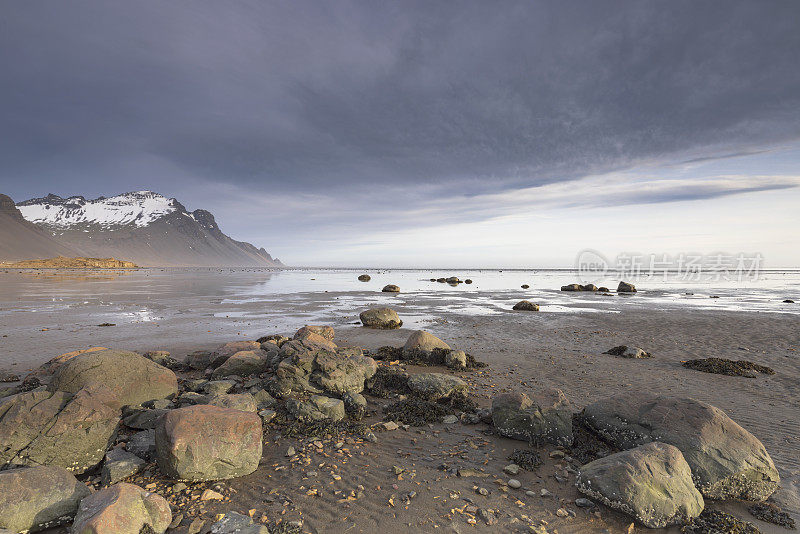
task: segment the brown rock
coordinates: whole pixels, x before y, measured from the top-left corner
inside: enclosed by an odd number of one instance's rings
[[[125,483],[120,483],[88,496],[82,501],[71,530],[71,534],[139,534],[147,527],[157,534],[163,534],[171,523],[172,519],[169,503],[160,495],[146,491],[136,485]]]

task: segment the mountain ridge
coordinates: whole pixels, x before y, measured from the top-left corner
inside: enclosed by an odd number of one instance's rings
[[[258,248],[249,243],[235,240],[223,233],[211,212],[200,209],[190,212],[178,200],[147,190],[91,199],[78,195],[64,198],[51,193],[44,197],[30,199],[16,204],[5,194],[6,218],[16,223],[1,235],[4,245],[0,250],[0,261],[35,259],[28,254],[21,239],[14,243],[14,233],[35,232],[42,246],[34,248],[37,252],[50,246],[54,251],[49,256],[117,257],[132,261],[141,266],[282,267],[282,263],[263,248]],[[40,252],[35,256],[40,258],[46,255]]]

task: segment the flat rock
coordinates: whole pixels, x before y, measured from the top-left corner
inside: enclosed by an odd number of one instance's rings
[[[592,429],[619,449],[628,449],[654,441],[670,444],[678,448],[691,468],[695,483],[704,496],[714,499],[737,498],[754,501],[763,501],[778,488],[780,478],[772,460],[761,442],[750,433],[732,420],[721,409],[693,399],[637,393],[629,393],[597,401],[587,406],[581,414],[581,419]]]
[[[421,373],[409,376],[408,384],[413,394],[428,400],[434,401],[450,397],[458,393],[466,393],[468,390],[468,384],[460,378],[451,375],[439,373]]]
[[[245,377],[253,375],[257,375],[267,371],[270,361],[268,353],[260,348],[253,350],[249,350],[236,352],[227,359],[218,367],[212,372],[212,379],[221,379],[230,376],[234,376]]]
[[[90,495],[90,490],[65,468],[54,466],[40,466],[0,471],[0,527],[14,533],[41,530],[57,526],[71,521],[77,512],[80,501]]]
[[[101,483],[104,485],[111,485],[121,481],[128,477],[137,473],[146,465],[146,461],[132,453],[119,448],[114,448],[106,454],[101,473]]]
[[[403,323],[396,311],[387,307],[380,307],[366,310],[360,313],[360,319],[363,326],[372,328],[383,329],[395,329],[401,327]]]
[[[631,515],[649,528],[660,528],[681,524],[698,516],[704,509],[704,499],[694,486],[690,468],[679,449],[667,444],[653,442],[641,446],[598,459],[581,467],[576,484],[580,491],[610,507]]]
[[[260,417],[255,413],[207,405],[196,405],[170,411],[160,421],[155,437],[158,466],[164,474],[178,480],[217,480],[233,478],[249,474],[256,470],[262,454],[262,423]]]
[[[572,423],[572,408],[568,400],[560,389],[547,389],[530,396],[524,393],[512,393],[497,395],[492,402],[492,422],[498,433],[503,436],[536,444],[547,443],[566,446],[571,445],[573,440]]]
[[[0,400],[0,467],[7,465],[33,466],[38,465],[57,465],[77,473],[81,473],[98,465],[102,460],[107,449],[113,442],[120,420],[120,411],[118,399],[108,388],[97,384],[92,384],[73,394],[62,391],[53,392],[40,390],[17,394]]]
[[[341,400],[319,395],[313,395],[307,400],[288,399],[286,403],[287,409],[291,415],[297,419],[305,421],[315,421],[328,419],[334,421],[339,421],[345,418],[345,403]]]
[[[97,492],[82,500],[71,530],[71,534],[139,534],[148,528],[156,534],[164,534],[172,520],[172,516],[169,503],[160,495],[146,491],[136,485],[125,483],[120,483]]]
[[[208,399],[206,404],[219,407],[228,408],[249,412],[258,412],[258,404],[254,396],[249,393],[243,393],[241,394],[225,394],[213,396]]]
[[[145,358],[137,353],[120,350],[102,350],[78,355],[59,367],[49,385],[50,391],[64,391],[70,393],[75,393],[86,385],[93,383],[102,384],[111,389],[118,398],[121,405],[138,405],[151,400],[170,398],[178,394],[177,379],[174,372]]]

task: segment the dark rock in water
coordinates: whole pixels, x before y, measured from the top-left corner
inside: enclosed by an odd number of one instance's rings
[[[787,299],[783,300],[783,303],[795,303],[795,301],[790,299]]]
[[[101,483],[104,485],[111,485],[121,481],[128,477],[137,473],[143,468],[146,463],[143,459],[131,453],[116,447],[106,454],[101,473]]]
[[[520,288],[524,289],[528,289],[530,286],[528,284],[524,284],[520,286],[522,287]]]
[[[80,501],[90,495],[90,490],[65,468],[54,466],[38,466],[0,471],[0,528],[15,533],[48,529],[71,521],[77,512]]]
[[[515,304],[512,309],[518,311],[539,311],[539,307],[538,304],[531,303],[530,301],[524,300]]]
[[[444,283],[446,282],[446,278],[442,277],[441,278],[437,278],[436,281],[439,283]]]
[[[384,286],[382,290],[382,292],[391,292],[395,293],[400,292],[400,288],[396,285],[392,284],[387,284],[389,285]]]
[[[561,287],[561,291],[568,291],[572,292],[581,291],[581,285],[576,283],[572,283],[574,284],[569,284]]]
[[[467,279],[463,282],[466,284],[471,284],[474,282],[471,279]]]
[[[606,287],[602,286],[597,289],[598,292],[606,293],[609,293],[609,289]]]
[[[611,444],[621,449],[628,449],[654,441],[670,444],[680,449],[691,469],[696,485],[704,496],[713,499],[737,498],[754,501],[763,501],[778,488],[780,478],[772,460],[760,441],[732,420],[720,409],[693,399],[677,397],[657,396],[645,393],[628,393],[590,403],[580,414],[581,421]]]
[[[52,392],[39,390],[18,394],[3,400],[0,406],[0,465],[56,465],[77,473],[83,473],[99,464],[114,439],[120,419],[119,401],[109,389],[97,384],[91,384],[73,395],[62,391]]]
[[[771,503],[757,503],[749,508],[750,513],[759,520],[778,525],[788,529],[794,530],[796,527],[795,520],[787,513],[783,511],[777,506]]]
[[[543,463],[537,451],[530,449],[523,450],[521,449],[515,449],[513,453],[507,458],[521,468],[530,471],[532,471]]]
[[[593,292],[598,291],[598,287],[593,284],[586,284],[581,286],[581,291],[586,291]]]
[[[169,398],[177,395],[177,379],[174,372],[134,352],[119,350],[104,350],[79,354],[58,368],[49,386],[50,391],[62,391],[74,393],[90,383],[102,384],[111,389],[118,398],[121,405],[137,405],[150,400]]]
[[[306,339],[311,334],[316,334],[327,340],[332,341],[336,335],[333,327],[326,325],[306,325],[301,328],[294,334],[293,339]]]
[[[608,354],[621,357],[634,359],[651,358],[652,354],[647,352],[640,348],[622,345],[611,348],[603,354]]]
[[[247,475],[256,470],[262,453],[262,421],[256,413],[205,405],[197,405],[173,410],[160,419],[155,436],[158,465],[162,473],[177,480],[221,480]]]
[[[461,283],[461,280],[457,277],[453,276],[445,279],[445,282],[449,284],[456,284]]]
[[[775,371],[768,367],[764,366],[745,360],[740,360],[736,361],[720,358],[708,358],[704,359],[689,360],[681,362],[684,367],[702,372],[732,376],[740,376],[753,378],[759,373],[770,375],[774,375]]]
[[[759,530],[750,523],[741,520],[727,513],[717,510],[709,510],[707,509],[680,530],[684,534],[762,534]]]
[[[436,282],[438,280],[435,278],[430,278],[429,280],[432,282]]]
[[[619,284],[617,288],[617,292],[620,293],[630,293],[635,292],[637,291],[634,285],[632,284],[621,281]]]
[[[662,528],[683,523],[700,515],[704,508],[704,500],[692,482],[692,473],[680,450],[671,445],[653,442],[599,459],[582,466],[577,477],[576,485],[579,491],[613,508],[633,516],[648,528]]]
[[[163,534],[171,523],[172,517],[169,503],[157,493],[152,493],[132,484],[120,483],[88,496],[82,501],[74,521],[71,532],[78,534],[91,533],[139,534],[145,532]]]
[[[497,395],[492,402],[492,418],[493,424],[498,433],[503,436],[536,444],[548,443],[556,445],[569,446],[573,441],[572,422],[572,407],[563,392],[557,389],[549,389],[529,396],[524,393],[510,393]]]
[[[358,280],[362,282],[367,282],[371,280],[371,276],[367,274],[363,274],[359,276],[358,275]]]
[[[378,308],[372,308],[362,312],[359,317],[363,325],[366,327],[382,329],[395,329],[401,327],[403,323],[395,310],[387,307],[382,307]]]

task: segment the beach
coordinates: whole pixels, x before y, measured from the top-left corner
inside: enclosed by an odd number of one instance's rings
[[[594,401],[617,394],[652,393],[695,398],[719,408],[763,443],[781,475],[780,489],[770,499],[797,519],[800,512],[800,360],[800,306],[787,302],[798,275],[783,273],[745,290],[729,284],[638,283],[639,293],[626,296],[560,292],[560,284],[575,277],[575,272],[457,272],[475,283],[453,287],[429,281],[441,272],[401,271],[369,271],[373,281],[364,285],[354,280],[361,270],[305,270],[286,273],[246,270],[161,271],[143,270],[130,273],[0,272],[0,343],[4,368],[21,375],[61,353],[97,346],[138,351],[166,350],[179,361],[192,351],[213,349],[226,342],[256,339],[271,334],[291,335],[305,324],[332,325],[339,347],[402,347],[413,330],[424,329],[489,366],[472,372],[406,365],[408,372],[452,372],[470,384],[470,397],[484,409],[498,393],[559,388],[577,412]],[[456,423],[377,432],[378,443],[338,443],[334,438],[319,445],[266,432],[263,458],[257,472],[221,483],[225,501],[205,503],[206,515],[254,509],[270,519],[300,519],[308,532],[465,532],[475,528],[496,531],[531,531],[532,525],[546,525],[547,532],[630,532],[631,518],[605,507],[581,508],[574,503],[580,496],[569,476],[573,466],[548,446],[541,447],[542,467],[513,476],[523,484],[518,490],[496,483],[511,478],[502,471],[514,449],[526,448],[524,443],[484,432],[489,426]],[[681,361],[710,357],[747,360],[772,368],[776,374],[747,377],[705,373],[683,367]],[[394,331],[360,327],[359,312],[381,304],[396,310],[405,325]],[[788,532],[750,516],[744,503],[707,503],[708,508],[722,508],[768,532]],[[603,353],[616,345],[643,347],[653,358],[629,359]],[[471,506],[499,511],[492,525],[480,519],[472,526]],[[388,401],[371,399],[366,423],[385,421],[380,409]],[[524,298],[541,304],[540,312],[512,312],[512,305]],[[380,293],[380,288],[391,281],[402,288],[399,294]],[[458,468],[482,471],[481,477],[458,476]],[[290,446],[298,451],[296,458],[285,455]],[[348,500],[350,490],[362,496]]]

